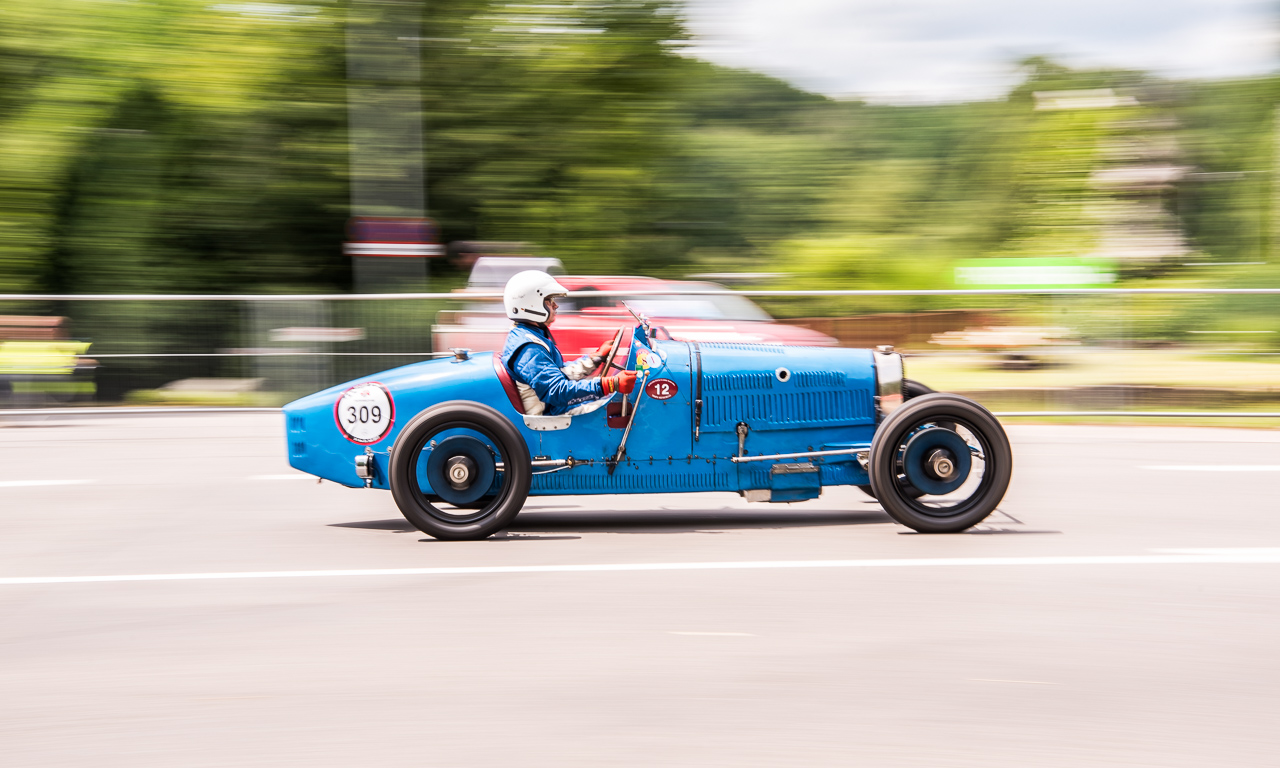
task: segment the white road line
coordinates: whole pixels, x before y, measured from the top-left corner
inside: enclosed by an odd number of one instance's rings
[[[77,485],[86,484],[90,482],[89,480],[15,480],[11,481],[0,481],[0,488],[13,487],[59,486],[64,485]]]
[[[686,636],[699,636],[722,637],[755,637],[756,635],[750,633],[734,632],[709,632],[687,631],[671,631],[667,634]]]
[[[1154,465],[1140,467],[1141,469],[1189,472],[1275,472],[1280,471],[1280,465]]]
[[[1247,547],[1225,548],[1170,548],[1152,549],[1151,552],[1174,554],[1201,555],[1247,554],[1260,555],[1275,555],[1280,556],[1280,548],[1272,547]]]
[[[145,574],[88,576],[41,576],[0,578],[0,586],[43,584],[299,578],[392,576],[579,573],[619,572],[879,568],[994,566],[1152,565],[1233,564],[1280,564],[1280,550],[1249,551],[1244,550],[1226,550],[1217,554],[1164,554],[1130,555],[1004,557],[897,559],[642,563],[485,566],[471,567],[431,567],[419,568],[236,572]]]

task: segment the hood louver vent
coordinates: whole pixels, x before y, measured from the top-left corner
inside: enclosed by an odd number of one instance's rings
[[[612,475],[597,473],[576,474],[565,472],[533,476],[532,487],[535,491],[559,490],[579,493],[602,492],[612,493],[630,491],[679,492],[730,490],[734,488],[734,477],[726,466],[717,471],[712,468],[689,470],[683,459],[678,461],[684,471],[676,472],[659,472],[656,467],[664,467],[668,465],[663,459],[651,465],[646,460],[633,460],[639,469],[633,468],[629,462]],[[700,465],[705,460],[698,459]]]
[[[802,371],[794,373],[796,385],[805,388],[836,388],[845,386],[845,374],[841,371]]]
[[[701,342],[702,347],[711,351],[725,350],[730,351],[742,351],[759,353],[785,354],[786,350],[781,344],[764,344],[729,342]]]
[[[733,430],[738,422],[746,421],[756,428],[791,428],[807,426],[866,423],[874,421],[873,404],[870,391],[850,387],[846,372],[837,370],[793,371],[788,381],[781,381],[771,372],[704,375],[705,401],[703,416],[704,428],[711,431]]]
[[[774,378],[773,373],[748,373],[744,374],[729,374],[707,375],[703,376],[703,383],[704,389],[714,392],[719,391],[755,390],[772,389]]]
[[[785,426],[799,426],[807,424],[854,423],[868,420],[872,417],[869,393],[846,389],[832,391],[761,394],[718,394],[707,397],[704,415],[707,429],[732,428],[740,421]]]

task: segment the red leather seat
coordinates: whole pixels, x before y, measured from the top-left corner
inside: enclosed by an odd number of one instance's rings
[[[524,414],[525,412],[522,401],[515,383],[508,370],[501,362],[501,356],[495,352],[492,356],[495,371],[512,405],[518,413]]]

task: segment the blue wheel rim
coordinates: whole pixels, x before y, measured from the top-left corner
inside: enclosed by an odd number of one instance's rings
[[[495,461],[492,453],[482,440],[466,435],[454,435],[443,440],[431,448],[426,467],[427,478],[433,492],[447,503],[457,505],[474,502],[489,492],[495,475]],[[449,484],[446,474],[448,461],[456,457],[468,457],[475,465],[475,476],[466,488],[456,489]]]
[[[918,431],[908,439],[902,459],[903,473],[912,486],[929,495],[945,495],[961,487],[968,478],[972,467],[969,444],[953,430],[930,425]],[[935,450],[944,450],[949,453],[955,467],[954,476],[949,479],[942,479],[933,474],[928,467],[928,458]]]

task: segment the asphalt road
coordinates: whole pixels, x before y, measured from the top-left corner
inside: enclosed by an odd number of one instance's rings
[[[7,766],[1121,766],[1273,766],[1280,746],[1280,511],[1274,486],[1280,478],[1280,432],[1264,430],[1014,426],[1015,481],[1000,511],[969,535],[920,536],[890,522],[875,503],[852,488],[796,505],[748,504],[731,495],[534,498],[508,535],[483,542],[438,543],[406,526],[386,492],[347,489],[291,475],[278,416],[163,417],[0,422],[0,764]],[[50,577],[102,577],[61,583]]]

